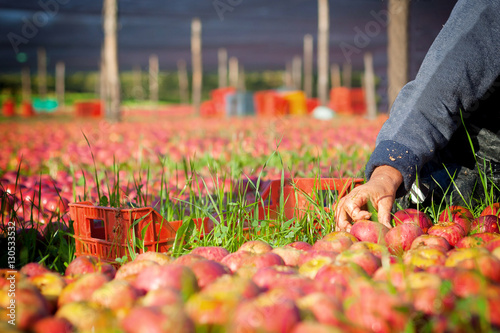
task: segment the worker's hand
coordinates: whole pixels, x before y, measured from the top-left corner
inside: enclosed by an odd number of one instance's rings
[[[378,221],[391,229],[391,211],[395,198],[396,192],[403,180],[401,173],[395,168],[388,166],[380,166],[375,169],[369,181],[362,185],[355,188],[347,195],[340,200],[336,208],[335,214],[336,226],[337,231],[341,230],[350,231],[352,222],[363,220],[368,220],[372,214],[365,210],[369,199],[378,213]]]

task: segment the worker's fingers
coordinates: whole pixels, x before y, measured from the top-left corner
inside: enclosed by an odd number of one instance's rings
[[[378,212],[378,221],[382,224],[389,228],[392,228],[391,223],[391,211],[393,203],[393,199],[389,197],[384,197],[379,200],[376,208]]]
[[[346,229],[350,229],[350,222],[351,220],[347,213],[343,208],[344,208],[345,200],[343,199],[341,200],[340,200],[337,206],[335,213],[336,227],[336,231],[349,231]]]

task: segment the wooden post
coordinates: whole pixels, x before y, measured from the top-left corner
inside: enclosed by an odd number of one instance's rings
[[[352,86],[352,65],[348,63],[344,63],[343,68],[342,74],[343,78],[343,86],[349,88],[349,90]]]
[[[307,97],[311,98],[313,91],[313,51],[313,36],[309,34],[304,36],[304,90]]]
[[[201,38],[201,23],[200,19],[196,18],[192,20],[191,29],[191,45],[193,78],[192,81],[192,101],[194,109],[196,115],[200,115],[200,110],[202,94],[202,71]]]
[[[219,88],[222,88],[227,87],[228,64],[228,59],[227,50],[224,48],[220,48],[218,51],[218,84]]]
[[[149,97],[151,102],[155,105],[157,105],[159,98],[159,63],[158,56],[154,54],[152,54],[149,58]]]
[[[328,0],[318,0],[318,97],[321,105],[325,106],[328,102],[328,83],[329,51],[329,4]]]
[[[367,117],[370,119],[375,119],[377,113],[376,102],[375,79],[373,61],[373,57],[371,53],[367,52],[364,56],[365,77],[364,78],[365,94],[367,110]]]
[[[292,61],[292,73],[293,85],[294,89],[301,90],[302,82],[302,60],[300,56],[295,56]]]
[[[41,47],[37,49],[38,65],[38,92],[39,96],[42,100],[46,98],[47,92],[47,60],[45,48]]]
[[[180,101],[183,104],[189,104],[189,97],[188,80],[188,76],[186,62],[182,59],[177,62],[178,72],[179,89]]]
[[[23,67],[21,74],[22,86],[22,97],[24,102],[27,102],[31,100],[31,78],[30,71],[29,67],[25,66],[27,67]]]
[[[134,99],[143,101],[144,97],[144,93],[142,83],[142,71],[140,67],[141,66],[135,66],[133,70],[133,95]]]
[[[59,61],[56,65],[56,92],[59,109],[63,109],[64,108],[65,100],[64,102],[65,94],[65,66],[64,62]]]
[[[246,90],[246,77],[245,70],[243,65],[240,65],[239,68],[239,79],[238,90],[242,92],[245,92]]]
[[[340,69],[339,65],[335,63],[331,65],[330,70],[332,86],[332,88],[336,88],[341,87],[341,80]]]
[[[104,21],[103,25],[104,31],[104,52],[106,75],[106,97],[105,104],[106,116],[110,121],[117,122],[121,120],[120,103],[120,85],[119,78],[118,57],[117,34],[117,15],[118,9],[117,4],[117,0],[104,0],[104,9],[103,7]]]
[[[106,68],[106,61],[104,51],[104,45],[102,45],[101,50],[100,68],[99,83],[99,91],[100,99],[103,104],[103,107],[106,107],[108,92],[107,94],[107,89]]]
[[[389,22],[387,30],[388,36],[388,101],[390,109],[398,93],[408,81],[409,59],[409,22],[410,0],[389,0],[388,4]]]
[[[284,75],[284,83],[286,88],[292,88],[293,86],[293,66],[292,62],[287,62],[286,65],[286,67]]]
[[[230,57],[229,62],[229,83],[231,87],[238,88],[239,76],[239,68],[238,59],[235,57]]]

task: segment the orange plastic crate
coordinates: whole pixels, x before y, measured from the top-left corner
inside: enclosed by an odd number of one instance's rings
[[[96,100],[94,101],[88,101],[76,102],[74,106],[75,108],[75,115],[79,117],[100,117],[103,115],[102,104],[100,100]]]
[[[360,185],[365,181],[361,178],[300,178],[296,179],[284,179],[283,189],[281,186],[281,180],[275,180],[271,182],[262,195],[265,205],[260,205],[259,210],[259,220],[270,219],[275,219],[282,212],[287,219],[297,218],[301,218],[314,207],[311,200],[318,202],[319,198],[314,197],[318,191],[334,191],[337,195],[337,200],[341,198],[348,193],[353,188]],[[282,210],[279,209],[281,190],[283,190],[283,198],[284,204]]]
[[[173,245],[176,233],[183,221],[168,221],[152,208],[148,207],[131,209],[124,209],[96,206],[89,202],[82,202],[70,204],[70,214],[73,221],[76,250],[76,255],[94,255],[105,261],[112,262],[124,256],[129,256],[129,250],[132,249],[136,252],[152,251],[165,252]],[[193,219],[195,225],[202,233],[209,232],[209,218],[203,219]],[[144,246],[144,250],[134,246],[132,241],[134,237]]]

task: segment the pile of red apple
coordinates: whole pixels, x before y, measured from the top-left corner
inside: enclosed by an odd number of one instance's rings
[[[165,253],[147,252],[118,267],[89,256],[78,257],[69,264],[64,275],[50,271],[37,263],[28,264],[12,276],[7,270],[1,271],[0,308],[3,318],[8,318],[11,301],[9,295],[12,279],[15,279],[15,311],[16,329],[34,332],[196,332],[401,332],[406,331],[459,332],[487,332],[500,328],[500,263],[499,204],[494,204],[476,218],[464,207],[447,207],[435,225],[426,214],[412,209],[397,212],[394,217],[395,227],[391,229],[373,221],[357,221],[349,233],[340,231],[327,234],[313,245],[299,241],[275,248],[261,240],[246,241],[234,254],[221,247],[199,247],[176,259]],[[1,332],[13,327],[2,322]]]

